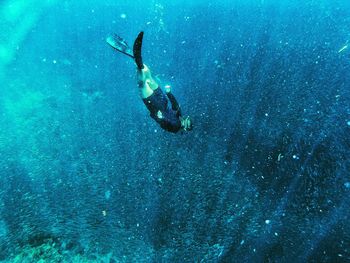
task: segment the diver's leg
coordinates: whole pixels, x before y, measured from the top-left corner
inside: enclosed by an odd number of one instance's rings
[[[160,87],[159,86],[157,82],[153,79],[151,73],[149,69],[143,62],[141,52],[142,54],[142,48],[143,32],[140,32],[137,37],[134,43],[133,48],[133,53],[136,65],[137,65],[138,73],[138,78],[139,86],[141,89],[141,97],[146,98],[153,94],[153,91]]]
[[[144,66],[141,53],[142,49],[143,32],[140,32],[135,41],[133,47],[133,53],[135,61],[136,64],[139,70],[145,69],[144,68]]]
[[[149,83],[145,82],[139,82],[139,90],[141,98],[144,99],[150,97],[153,93],[154,91],[150,88]]]
[[[153,94],[154,90],[155,90],[160,87],[159,86],[158,83],[154,80],[149,69],[146,65],[142,65],[145,67],[143,69],[139,70],[137,70],[137,74],[138,84],[140,91],[140,96],[143,98],[141,99],[147,98]]]

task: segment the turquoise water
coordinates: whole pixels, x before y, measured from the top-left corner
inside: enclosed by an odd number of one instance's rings
[[[350,262],[349,198],[350,184],[350,91],[350,4],[345,1],[162,1],[0,1],[0,168],[0,262],[113,262]],[[184,134],[168,134],[151,118],[138,94],[135,65],[133,61],[110,48],[104,41],[109,34],[116,33],[131,44],[141,29],[145,32],[143,47],[143,59],[161,85],[170,84],[184,114],[192,116],[195,126],[192,132]]]

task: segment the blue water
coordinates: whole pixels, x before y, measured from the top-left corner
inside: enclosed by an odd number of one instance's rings
[[[32,1],[0,1],[0,13],[3,23],[0,28],[0,126],[0,262],[38,262],[39,258],[52,262],[147,262],[350,262],[350,2],[343,0],[321,1],[253,1],[94,1]],[[144,61],[162,85],[171,84],[184,114],[193,116],[195,128],[192,132],[181,135],[164,132],[151,118],[138,94],[134,61],[110,48],[104,41],[109,34],[117,33],[131,44],[141,29],[145,32],[143,50]],[[47,244],[50,250],[34,256],[27,251],[38,249]],[[11,9],[15,18],[8,18],[7,8]]]

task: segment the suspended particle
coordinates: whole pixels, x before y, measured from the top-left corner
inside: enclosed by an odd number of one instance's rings
[[[283,157],[281,153],[279,153],[278,156],[277,160],[280,161],[281,161],[282,156]]]
[[[105,193],[105,199],[108,200],[109,200],[111,196],[111,193],[108,189]]]
[[[346,45],[342,47],[338,52],[339,53],[343,52],[344,51],[348,48],[348,45]]]

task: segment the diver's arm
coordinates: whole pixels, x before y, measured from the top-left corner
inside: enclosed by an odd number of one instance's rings
[[[170,92],[166,92],[167,96],[169,99],[171,103],[172,107],[173,110],[176,111],[177,111],[179,117],[180,115],[181,117],[181,112],[180,107],[174,95]]]

